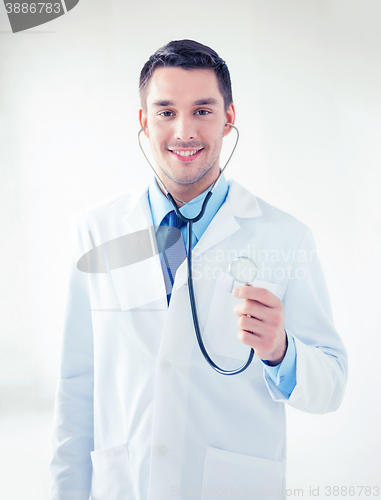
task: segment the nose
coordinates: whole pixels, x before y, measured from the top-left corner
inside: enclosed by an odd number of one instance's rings
[[[191,117],[183,116],[178,116],[175,125],[174,134],[174,138],[178,140],[186,141],[191,139],[195,139],[197,136],[196,125]]]

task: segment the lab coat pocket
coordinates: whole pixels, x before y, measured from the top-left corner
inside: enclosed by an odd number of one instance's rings
[[[213,496],[226,498],[271,497],[282,499],[284,496],[283,466],[281,461],[270,460],[228,451],[208,446],[206,452],[203,474],[202,493],[201,498],[209,498]]]
[[[93,468],[91,491],[91,500],[135,500],[129,465],[128,448],[128,443],[91,452],[91,457]]]
[[[206,349],[212,355],[218,355],[243,361],[247,361],[250,353],[250,347],[240,342],[237,336],[239,330],[238,323],[238,316],[234,313],[233,309],[236,304],[243,300],[232,295],[232,289],[242,285],[233,279],[230,274],[224,273],[216,282],[214,293],[212,299],[210,308],[205,326],[204,336]],[[254,286],[265,288],[275,294],[278,292],[278,284],[271,283],[266,281],[255,280],[252,284]],[[258,361],[258,358],[254,355],[253,362]]]

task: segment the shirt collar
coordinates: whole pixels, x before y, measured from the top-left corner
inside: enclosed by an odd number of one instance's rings
[[[228,193],[229,187],[226,178],[222,175],[208,203],[203,217],[192,225],[193,232],[199,240],[206,229],[225,200]],[[151,209],[154,226],[158,227],[163,219],[169,211],[173,210],[173,206],[160,189],[154,176],[149,187],[149,201]],[[204,199],[209,189],[209,188],[185,205],[180,210],[181,214],[188,218],[193,218],[197,216],[201,210]]]

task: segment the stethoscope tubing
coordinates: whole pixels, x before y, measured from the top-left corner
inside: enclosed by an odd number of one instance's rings
[[[246,370],[251,363],[254,356],[254,351],[252,347],[247,362],[240,368],[233,370],[225,370],[219,367],[210,357],[205,347],[202,337],[198,319],[194,290],[193,284],[192,265],[192,224],[201,219],[205,212],[208,203],[213,193],[213,191],[220,179],[222,174],[226,168],[236,148],[239,138],[239,132],[236,126],[230,123],[226,123],[235,129],[237,133],[237,138],[233,149],[224,167],[220,172],[219,176],[212,186],[210,190],[205,197],[199,214],[193,218],[187,218],[182,215],[172,194],[168,191],[151,164],[142,147],[140,140],[140,133],[148,127],[141,128],[138,134],[138,139],[139,145],[157,180],[165,192],[167,198],[173,206],[175,213],[187,224],[188,236],[187,269],[188,267],[188,285],[190,302],[193,322],[197,340],[201,351],[208,364],[217,372],[223,375],[236,375]]]
[[[234,370],[225,370],[219,367],[210,357],[205,347],[200,330],[196,307],[193,283],[192,270],[192,220],[189,220],[187,225],[188,233],[188,253],[187,257],[188,273],[188,283],[190,303],[193,320],[196,336],[201,352],[208,363],[215,371],[223,375],[235,375],[240,373],[247,369],[247,367],[251,364],[254,354],[253,348],[251,348],[248,360],[247,360],[246,364],[239,368]]]

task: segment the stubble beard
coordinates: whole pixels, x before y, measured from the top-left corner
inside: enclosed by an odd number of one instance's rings
[[[218,160],[218,156],[211,164],[205,164],[199,167],[196,172],[192,172],[180,174],[175,169],[171,168],[166,164],[166,168],[162,168],[159,164],[158,166],[160,171],[168,178],[173,182],[180,185],[190,185],[194,184],[198,182],[208,174],[212,169]]]
[[[219,158],[221,147],[215,155],[214,159],[207,160],[194,171],[191,164],[189,166],[189,170],[181,173],[174,167],[170,164],[171,163],[158,158],[154,153],[155,161],[159,171],[160,177],[164,176],[163,180],[165,184],[165,178],[169,179],[173,182],[180,185],[190,185],[194,184],[198,182],[203,178],[212,170]],[[181,166],[181,163],[178,165]]]

